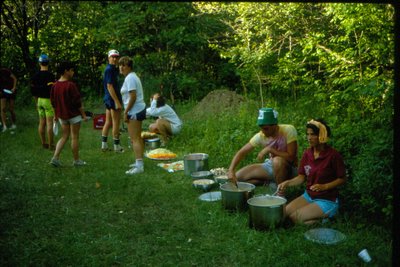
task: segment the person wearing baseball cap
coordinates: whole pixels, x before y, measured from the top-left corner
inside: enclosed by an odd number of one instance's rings
[[[40,138],[41,144],[43,148],[48,149],[55,150],[54,141],[53,125],[54,111],[50,99],[50,93],[52,85],[55,83],[55,78],[54,74],[49,71],[49,58],[47,54],[41,54],[38,59],[40,70],[32,77],[31,82],[31,93],[35,100],[36,106],[38,112],[39,118],[38,133]],[[47,134],[47,142],[46,139],[46,132]]]
[[[50,60],[49,59],[48,55],[44,54],[41,54],[38,60],[39,63],[49,63]]]
[[[102,130],[102,141],[101,148],[103,152],[109,151],[107,140],[108,139],[109,129],[112,128],[112,132],[114,148],[114,152],[119,153],[125,152],[121,146],[119,137],[120,133],[120,125],[122,106],[122,99],[119,86],[118,81],[119,70],[117,66],[118,59],[120,55],[118,51],[113,49],[113,50],[108,51],[108,64],[104,72],[103,86],[104,88],[104,96],[103,100],[105,105],[106,111],[106,120]]]
[[[259,108],[256,124],[261,130],[256,134],[236,153],[231,162],[228,172],[229,179],[236,183],[238,181],[248,182],[256,185],[271,182],[273,187],[290,178],[294,177],[297,173],[296,169],[297,165],[297,151],[298,147],[297,140],[297,132],[294,126],[287,124],[278,124],[278,112],[272,108]],[[242,168],[236,172],[235,170],[239,163],[250,153],[257,147],[262,148],[257,156],[257,160],[262,163],[251,164]]]

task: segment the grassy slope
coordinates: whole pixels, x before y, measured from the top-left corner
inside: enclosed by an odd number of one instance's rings
[[[58,169],[48,165],[51,153],[40,148],[36,128],[36,115],[32,110],[18,111],[18,128],[13,135],[9,132],[0,134],[1,161],[0,176],[0,266],[113,266],[117,265],[126,266],[361,266],[357,254],[362,248],[368,248],[376,266],[389,266],[391,261],[391,237],[387,229],[357,223],[340,216],[337,221],[324,226],[339,230],[347,236],[346,241],[336,245],[329,246],[312,243],[304,239],[304,232],[313,227],[299,226],[262,233],[248,228],[247,213],[231,214],[222,209],[219,202],[212,203],[202,202],[197,199],[200,193],[191,187],[191,178],[180,172],[171,174],[156,166],[156,162],[145,158],[145,173],[137,176],[126,176],[127,165],[133,161],[132,153],[117,154],[100,152],[100,131],[92,129],[92,122],[84,123],[81,132],[81,157],[90,164],[82,168],[73,168],[71,151],[67,146],[62,153],[61,159],[65,166]],[[186,118],[185,123],[192,129],[186,129],[168,146],[181,157],[188,152],[201,152],[210,153],[210,168],[228,164],[237,144],[227,148],[230,152],[217,160],[211,151],[197,151],[196,143],[202,143],[201,125]],[[125,132],[121,137],[123,145],[127,143],[127,136]],[[256,188],[256,194],[265,192],[265,188]],[[206,142],[218,143],[215,139]],[[226,124],[233,124],[230,119]]]

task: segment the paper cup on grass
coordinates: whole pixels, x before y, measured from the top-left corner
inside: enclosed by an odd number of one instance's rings
[[[358,255],[364,262],[369,263],[371,260],[371,258],[367,250],[368,249],[362,249],[364,250],[360,251]]]

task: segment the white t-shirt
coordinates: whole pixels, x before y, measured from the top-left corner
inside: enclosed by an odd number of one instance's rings
[[[152,100],[150,108],[146,108],[146,116],[150,116],[162,118],[170,122],[172,131],[174,135],[175,134],[178,133],[182,125],[182,122],[175,112],[170,106],[166,104],[163,106],[158,108],[156,107],[157,103],[157,101],[156,100]]]
[[[146,106],[145,102],[144,101],[142,85],[140,80],[136,73],[132,72],[126,76],[123,84],[121,88],[122,101],[123,101],[124,106],[125,110],[129,102],[130,98],[129,92],[134,90],[135,92],[136,90],[136,100],[133,106],[128,112],[129,115],[134,115],[138,113],[143,110]]]

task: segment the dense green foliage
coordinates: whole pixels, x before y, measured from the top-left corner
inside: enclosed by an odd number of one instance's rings
[[[323,117],[330,123],[335,136],[335,146],[345,157],[349,173],[349,183],[344,190],[347,197],[344,205],[347,210],[362,210],[365,217],[375,213],[377,218],[390,222],[392,214],[393,150],[393,132],[392,128],[394,79],[394,7],[387,4],[242,3],[214,3],[87,2],[83,1],[73,2],[7,0],[2,2],[1,17],[1,62],[15,71],[19,79],[19,102],[31,103],[27,86],[30,75],[35,71],[34,62],[41,52],[48,53],[53,60],[52,64],[62,59],[72,60],[78,63],[77,81],[86,98],[99,98],[102,93],[101,78],[106,62],[106,51],[112,48],[118,49],[124,55],[131,55],[135,61],[135,68],[143,82],[147,97],[154,92],[160,90],[171,99],[198,101],[209,92],[217,88],[227,88],[258,102],[258,106],[278,106],[282,115],[291,114],[285,122],[295,124],[300,134],[306,120],[313,117]],[[236,146],[224,146],[224,151],[212,151],[217,154],[232,155],[233,151],[249,137],[251,116],[245,109],[238,111],[238,125],[226,125],[219,121],[209,120],[203,130],[205,136],[212,135],[215,126],[226,130],[220,141],[227,139],[237,140]],[[209,148],[212,143],[203,139],[201,149]]]

